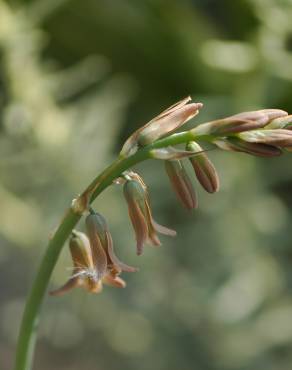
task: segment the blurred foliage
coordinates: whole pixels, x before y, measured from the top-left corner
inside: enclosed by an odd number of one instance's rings
[[[122,0],[43,0],[7,2],[0,0],[0,271],[0,369],[7,370],[12,366],[17,332],[25,298],[48,238],[72,198],[103,168],[112,160],[128,134],[172,103],[188,94],[205,105],[195,122],[200,122],[249,109],[280,108],[292,112],[292,0]],[[94,205],[109,221],[118,254],[122,259],[140,267],[140,273],[125,275],[128,285],[126,290],[105,289],[101,295],[96,296],[77,291],[58,299],[47,298],[43,310],[35,369],[127,369],[282,370],[291,370],[292,352],[292,240],[290,225],[292,221],[292,175],[290,154],[274,159],[256,159],[245,154],[210,152],[221,178],[221,191],[216,195],[206,194],[199,189],[200,208],[191,214],[179,208],[162,171],[162,163],[153,161],[139,167],[149,186],[154,212],[158,221],[176,229],[179,233],[175,240],[164,238],[164,245],[158,249],[147,248],[143,257],[135,257],[133,234],[119,186],[111,187]],[[68,251],[65,247],[52,279],[52,285],[62,283],[69,274],[70,261]]]

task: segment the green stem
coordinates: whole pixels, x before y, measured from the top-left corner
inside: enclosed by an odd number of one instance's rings
[[[29,295],[27,299],[22,319],[18,340],[16,352],[15,370],[31,370],[34,350],[37,333],[39,312],[52,273],[64,244],[73,229],[81,218],[80,214],[75,213],[71,207],[66,214],[54,235],[50,241],[37,272]],[[119,158],[108,167],[89,185],[88,189],[94,189],[89,201],[91,204],[102,191],[112,184],[113,180],[120,176],[122,173],[136,164],[145,160],[151,158],[150,150],[187,142],[194,139],[194,135],[189,132],[181,132],[183,133],[174,134],[158,141],[139,150],[133,155],[127,158]]]

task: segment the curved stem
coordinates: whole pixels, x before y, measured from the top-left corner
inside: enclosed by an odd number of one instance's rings
[[[39,312],[51,275],[63,246],[73,229],[81,218],[81,214],[76,213],[72,207],[67,212],[57,230],[49,243],[37,272],[29,295],[26,302],[21,324],[16,351],[15,370],[31,370],[33,356],[37,333]],[[89,203],[92,203],[100,193],[110,185],[123,172],[130,168],[134,165],[151,157],[150,153],[152,149],[165,147],[170,145],[174,145],[187,142],[194,139],[194,135],[190,132],[181,132],[183,133],[174,134],[158,141],[139,150],[133,155],[127,158],[119,158],[103,171],[100,175],[96,177],[83,194],[90,193]]]

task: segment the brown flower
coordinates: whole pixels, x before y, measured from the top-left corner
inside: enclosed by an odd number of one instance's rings
[[[88,291],[93,292],[99,292],[101,289],[101,283],[96,274],[89,240],[86,234],[73,230],[69,243],[70,251],[74,266],[72,274],[69,280],[61,287],[49,293],[56,296],[61,295],[72,289],[76,287],[82,287]]]
[[[91,213],[86,219],[86,224],[89,238],[83,233],[74,231],[70,240],[69,246],[74,266],[72,275],[68,281],[60,288],[49,293],[52,295],[61,295],[76,287],[82,287],[92,293],[99,293],[102,289],[103,283],[117,287],[123,288],[127,285],[119,276],[122,271],[133,272],[137,271],[136,268],[126,265],[117,258],[114,252],[112,238],[109,232],[105,219],[98,213]]]
[[[127,176],[128,178],[124,185],[124,193],[128,206],[129,215],[135,232],[137,245],[137,254],[141,255],[143,251],[143,247],[145,243],[149,243],[155,246],[160,246],[161,244],[157,234],[158,233],[171,236],[175,236],[176,232],[161,225],[154,221],[151,210],[149,197],[146,185],[140,176],[132,172]]]
[[[186,98],[173,105],[161,113],[145,125],[136,131],[128,138],[124,144],[120,154],[126,157],[134,154],[137,150],[139,145],[141,146],[145,146],[174,131],[180,127],[186,122],[198,114],[199,110],[204,105],[201,103],[193,103],[187,104],[191,101],[191,97],[186,97]]]

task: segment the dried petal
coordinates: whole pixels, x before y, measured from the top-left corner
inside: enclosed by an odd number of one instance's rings
[[[61,287],[55,290],[49,292],[50,295],[55,296],[60,296],[76,287],[81,286],[82,284],[81,279],[80,281],[79,277],[72,277]]]
[[[160,246],[161,244],[161,243],[158,237],[155,229],[153,225],[152,213],[151,212],[150,206],[148,202],[145,203],[146,209],[146,211],[145,216],[148,228],[148,238],[151,243],[155,246]]]
[[[108,249],[108,253],[109,257],[112,262],[114,266],[118,266],[119,267],[121,271],[130,272],[134,272],[138,271],[138,269],[134,267],[128,265],[120,261],[116,255],[115,255],[113,247],[113,243],[111,235],[108,232],[107,236],[108,240],[107,243]]]
[[[207,156],[198,143],[194,142],[189,142],[187,145],[187,150],[191,150],[189,151],[194,152],[200,153],[199,154],[190,158],[189,159],[193,167],[196,174],[198,180],[202,186],[207,192],[212,193],[219,191],[219,179],[218,175],[214,166]]]
[[[165,168],[170,180],[172,186],[177,196],[180,201],[186,208],[190,210],[198,207],[197,197],[195,190],[192,185],[191,181],[181,161],[177,160],[171,161],[165,161]]]
[[[152,218],[152,222],[153,226],[156,231],[157,232],[161,234],[171,236],[173,237],[177,235],[176,231],[168,228],[159,224]]]
[[[111,275],[107,275],[104,279],[104,283],[105,283],[111,286],[119,288],[125,288],[126,286],[126,282],[122,279],[119,277],[112,277]]]

